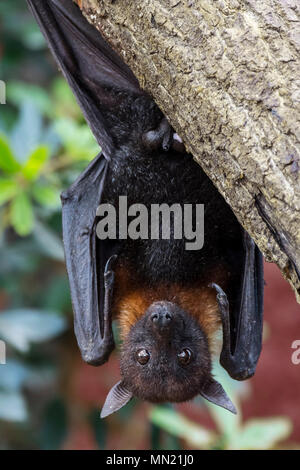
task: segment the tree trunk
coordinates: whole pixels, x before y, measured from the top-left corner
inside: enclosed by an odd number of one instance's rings
[[[284,276],[291,284],[300,300],[300,214],[299,155],[300,125],[300,69],[299,65],[300,35],[299,27],[300,5],[297,0],[246,0],[242,2],[230,0],[77,0],[89,21],[93,23],[134,72],[143,88],[149,92],[198,162],[230,205],[240,222],[253,238],[268,261],[277,263]]]

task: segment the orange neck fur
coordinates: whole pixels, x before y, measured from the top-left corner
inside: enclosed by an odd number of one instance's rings
[[[185,286],[175,284],[169,285],[163,284],[154,288],[138,284],[131,272],[124,266],[119,266],[116,271],[116,275],[114,299],[114,316],[118,317],[122,340],[126,337],[132,327],[136,322],[146,311],[153,302],[158,301],[165,300],[173,302],[177,304],[185,311],[197,319],[201,327],[206,334],[209,342],[214,334],[220,328],[220,315],[215,292],[212,288],[207,287],[210,281],[205,282],[202,280],[191,285]],[[214,270],[214,277],[210,280],[224,286],[224,280],[225,276],[224,271],[220,269],[217,273]]]

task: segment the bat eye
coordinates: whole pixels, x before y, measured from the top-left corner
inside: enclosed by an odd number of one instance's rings
[[[141,349],[137,351],[136,356],[137,361],[142,365],[144,365],[149,361],[150,357],[150,353],[145,349]]]
[[[190,363],[192,357],[192,353],[190,349],[186,348],[185,348],[177,355],[179,363],[183,365],[186,365]]]

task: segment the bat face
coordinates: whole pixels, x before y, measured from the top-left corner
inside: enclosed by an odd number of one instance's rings
[[[152,303],[145,313],[135,324],[131,329],[124,342],[121,354],[121,373],[123,379],[114,386],[109,393],[101,413],[103,418],[120,409],[134,396],[153,403],[172,402],[180,402],[189,400],[199,394],[206,399],[236,414],[236,410],[221,385],[211,376],[211,363],[208,342],[205,334],[196,320],[173,302],[160,301]]]
[[[210,376],[211,364],[207,338],[196,320],[174,303],[165,301],[153,303],[131,329],[125,340],[121,355],[121,370],[124,382],[134,395],[142,399],[152,402],[161,402],[172,401],[177,402],[189,400],[198,394],[204,381]]]

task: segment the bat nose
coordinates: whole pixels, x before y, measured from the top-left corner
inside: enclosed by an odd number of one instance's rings
[[[172,322],[173,317],[172,315],[166,308],[162,307],[157,307],[153,313],[151,315],[151,319],[153,323],[154,326],[160,329],[169,327]]]

